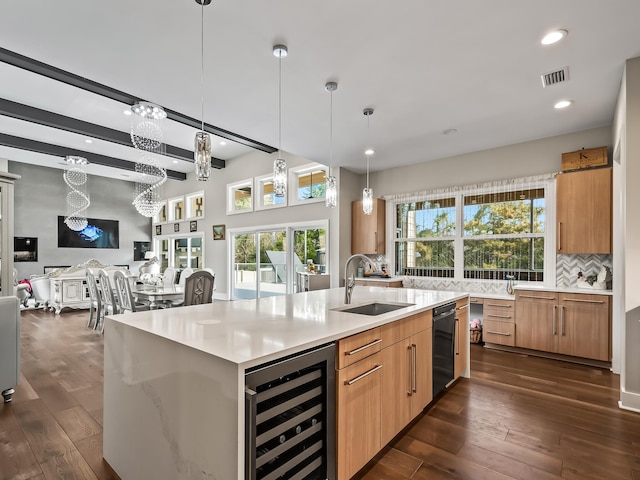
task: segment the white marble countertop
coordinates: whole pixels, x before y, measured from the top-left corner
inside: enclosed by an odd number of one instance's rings
[[[344,305],[344,288],[338,288],[248,300],[228,301],[202,305],[124,314],[107,317],[108,321],[117,322],[167,339],[215,356],[245,368],[251,367],[364,331],[467,296],[467,293],[416,289],[356,286],[353,291],[352,302],[350,306]],[[392,303],[410,303],[415,305],[377,316],[369,316],[343,312],[334,310],[366,304],[374,301]]]
[[[581,288],[571,287],[552,287],[524,285],[517,285],[513,288],[516,290],[526,290],[533,291],[550,292],[567,293],[590,294],[613,296],[612,290],[602,290]]]

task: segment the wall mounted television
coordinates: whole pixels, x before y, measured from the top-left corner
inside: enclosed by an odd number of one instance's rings
[[[82,231],[78,232],[69,229],[64,222],[64,216],[58,216],[58,248],[100,248],[119,249],[119,221],[88,218],[88,225]]]
[[[38,238],[34,237],[14,237],[14,262],[38,262]]]

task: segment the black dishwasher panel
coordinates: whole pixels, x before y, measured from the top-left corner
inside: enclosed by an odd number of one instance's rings
[[[433,356],[432,359],[433,396],[434,398],[445,389],[448,384],[454,379],[454,360],[455,356],[454,349],[455,323],[455,303],[450,303],[433,309],[432,351]]]
[[[335,345],[331,344],[255,368],[246,373],[246,478],[253,480],[272,480],[279,479],[302,480],[335,479]]]

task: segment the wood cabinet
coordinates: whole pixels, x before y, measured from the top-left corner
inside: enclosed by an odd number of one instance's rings
[[[609,361],[611,356],[610,337],[610,297],[605,295],[528,291],[516,291],[516,347],[531,349],[596,360]]]
[[[387,281],[379,280],[374,281],[363,279],[355,278],[356,285],[367,286],[389,287],[394,288],[403,288],[403,280],[391,280]]]
[[[515,302],[510,300],[484,299],[483,308],[483,336],[485,343],[492,343],[502,345],[511,346],[515,346]]]
[[[348,480],[370,460],[382,448],[380,430],[382,370],[381,353],[375,353],[337,372],[338,387],[337,392],[337,444],[336,455],[338,480]]]
[[[469,314],[469,304],[467,298],[456,301],[456,309],[455,313],[456,317],[455,329],[454,350],[455,355],[454,360],[454,378],[458,378],[464,374],[467,369],[468,357],[469,329],[469,324],[468,320]]]
[[[385,254],[385,199],[373,199],[373,211],[371,215],[364,215],[362,208],[362,200],[352,202],[352,220],[351,243],[351,254]]]
[[[556,215],[557,219],[556,232],[556,247],[557,253],[567,254],[571,253],[578,254],[608,254],[612,252],[612,168],[599,168],[558,174],[556,181]]]
[[[380,422],[381,444],[385,445],[425,408],[432,398],[432,371],[431,367],[432,345],[432,321],[431,312],[425,312],[381,327],[383,346],[381,353],[383,367],[381,393],[381,407],[383,414]]]

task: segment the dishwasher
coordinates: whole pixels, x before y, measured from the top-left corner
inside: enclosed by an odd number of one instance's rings
[[[446,388],[449,383],[454,380],[454,360],[455,356],[454,347],[455,325],[455,310],[456,304],[454,302],[437,307],[433,309],[432,352],[432,362],[433,396],[434,398]]]
[[[245,426],[246,432],[245,459],[245,479],[250,480],[335,480],[335,342],[268,363],[248,370],[245,376]]]

